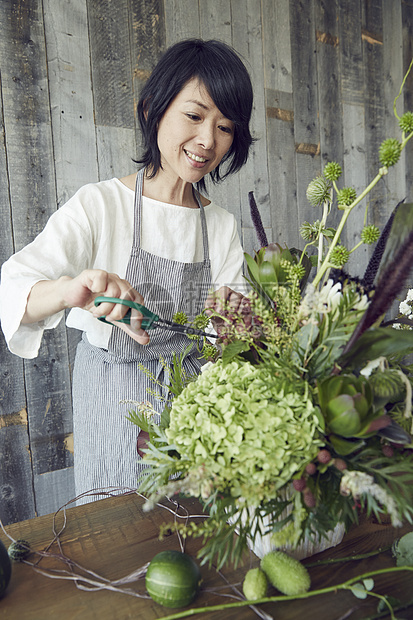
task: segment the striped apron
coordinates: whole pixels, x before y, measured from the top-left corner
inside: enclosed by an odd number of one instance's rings
[[[131,405],[121,403],[122,400],[149,401],[158,412],[162,410],[163,403],[159,396],[165,398],[168,394],[168,369],[174,353],[181,353],[191,343],[186,336],[157,328],[149,331],[150,341],[148,345],[141,345],[131,339],[123,330],[113,327],[107,350],[90,345],[85,333],[77,348],[73,380],[74,458],[75,489],[76,496],[94,489],[110,486],[136,488],[138,474],[143,468],[136,446],[139,429],[126,418]],[[175,312],[182,311],[191,319],[202,311],[211,282],[211,274],[205,213],[199,198],[195,193],[199,205],[203,240],[203,261],[196,263],[183,263],[167,259],[148,253],[140,247],[141,235],[143,169],[137,175],[135,195],[133,244],[125,278],[143,296],[145,306],[163,318],[171,320]],[[202,364],[195,344],[183,363],[183,369],[190,374],[198,373]],[[78,504],[99,499],[98,494],[78,499]],[[163,387],[159,389],[152,377],[160,381]],[[155,417],[159,423],[159,412]]]

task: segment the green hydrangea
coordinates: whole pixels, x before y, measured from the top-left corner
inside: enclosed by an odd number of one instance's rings
[[[317,410],[310,399],[302,394],[285,392],[265,366],[254,366],[238,359],[224,365],[221,359],[206,368],[195,382],[190,383],[173,401],[170,413],[170,425],[166,432],[169,443],[175,446],[181,457],[180,463],[183,474],[202,466],[214,482],[214,487],[252,506],[277,496],[277,491],[291,480],[293,475],[314,459],[322,442],[318,434]]]
[[[380,146],[379,151],[379,159],[383,166],[389,167],[396,164],[400,157],[401,151],[401,143],[396,138],[390,138],[383,141]]]

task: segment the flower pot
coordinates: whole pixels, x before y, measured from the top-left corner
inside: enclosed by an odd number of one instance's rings
[[[251,550],[257,557],[261,558],[270,551],[277,550],[282,551],[299,560],[309,557],[315,554],[337,545],[341,542],[345,533],[345,529],[343,524],[339,523],[335,528],[329,532],[327,537],[324,537],[315,541],[309,540],[305,540],[294,549],[291,545],[279,546],[275,546],[272,541],[272,534],[267,534],[263,536],[256,536],[254,543],[249,540],[248,545]]]

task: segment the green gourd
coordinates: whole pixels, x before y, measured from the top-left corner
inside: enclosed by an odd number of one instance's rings
[[[259,568],[253,568],[248,571],[244,579],[243,586],[243,592],[246,599],[251,600],[258,600],[265,597],[267,592],[268,583],[267,578],[264,572]]]
[[[310,577],[306,568],[297,560],[283,552],[279,551],[272,551],[265,555],[261,561],[261,568],[265,573],[270,583],[282,593],[286,595],[293,596],[306,592],[310,587]]]
[[[201,574],[198,566],[191,556],[177,551],[168,550],[159,553],[155,556],[148,567],[145,579],[146,587],[149,594],[154,601],[168,608],[178,608],[187,606],[194,600],[198,593],[201,582]]]

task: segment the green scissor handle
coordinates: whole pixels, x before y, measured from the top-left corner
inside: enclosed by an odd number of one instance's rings
[[[114,303],[124,305],[138,310],[143,316],[141,325],[142,329],[147,330],[157,326],[152,324],[155,323],[159,320],[159,316],[152,312],[144,306],[136,302],[128,300],[111,297],[99,296],[95,298],[94,305],[98,306],[102,303]],[[131,309],[123,318],[117,321],[121,323],[130,324]],[[105,316],[101,316],[97,318],[104,323],[112,324],[111,322],[107,321]]]

